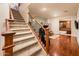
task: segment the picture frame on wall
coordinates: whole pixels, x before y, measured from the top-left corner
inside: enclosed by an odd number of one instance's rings
[[[71,34],[71,21],[67,20],[65,21],[59,21],[59,30],[62,31],[66,31],[67,34]]]

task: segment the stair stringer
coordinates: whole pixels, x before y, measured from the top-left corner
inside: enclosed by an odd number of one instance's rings
[[[47,57],[47,53],[46,52],[40,43],[35,35],[35,34],[31,29],[29,25],[30,24],[27,24],[30,29],[30,30],[34,36],[37,41],[39,45],[42,49],[46,55]]]

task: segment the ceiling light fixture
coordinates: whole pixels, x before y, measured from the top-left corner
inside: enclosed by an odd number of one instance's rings
[[[48,9],[46,8],[42,8],[42,11],[46,11]]]

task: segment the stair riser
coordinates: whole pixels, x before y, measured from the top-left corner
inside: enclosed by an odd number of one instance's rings
[[[15,13],[17,14],[13,15],[14,17],[18,17],[17,16],[22,18],[21,14],[20,16],[19,13]],[[14,14],[14,13],[13,12],[13,14]]]
[[[20,23],[22,22],[18,23],[10,23],[10,26],[27,26],[27,24],[25,23]]]
[[[23,22],[25,23],[24,19],[14,19],[14,21],[10,23],[18,22],[22,23],[20,22],[24,23]]]
[[[34,37],[30,37],[30,38],[27,39],[27,38],[20,41],[14,42],[15,45],[17,45],[27,42],[35,40],[34,39]]]
[[[13,22],[8,23],[11,25],[26,25],[28,24],[24,22],[20,22],[15,21]]]
[[[24,34],[16,35],[15,34],[14,39],[22,37],[26,37],[32,35],[32,33],[26,33],[28,34]]]
[[[27,24],[23,22],[24,23],[20,22],[13,22],[15,23],[10,23],[10,25],[14,25],[14,26],[18,25],[21,26],[19,25],[23,26],[27,26]]]
[[[15,22],[10,22],[10,24],[27,24],[25,22],[21,22],[13,21]]]
[[[27,28],[29,26],[10,26],[10,28]]]
[[[22,20],[16,19],[15,22],[24,22],[26,21]]]
[[[20,54],[26,50],[28,51],[30,49],[36,46],[37,45],[39,44],[37,42],[24,48],[13,53],[15,54],[12,55],[17,56],[22,56],[18,54]],[[24,54],[23,56],[25,56]]]
[[[20,30],[16,29],[18,30],[13,30],[11,31],[17,32],[28,31],[30,31],[30,29],[18,29]]]
[[[37,54],[38,53],[42,50],[40,49],[36,51],[32,54],[29,56],[36,56]]]
[[[23,31],[21,32],[16,32],[15,36],[16,34],[16,36],[19,35],[26,34],[33,33],[30,31],[24,31],[26,32]]]
[[[33,56],[46,56],[45,52],[44,52],[41,48],[37,53],[33,54]]]

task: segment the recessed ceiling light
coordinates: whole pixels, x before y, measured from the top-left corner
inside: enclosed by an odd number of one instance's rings
[[[46,8],[42,8],[42,11],[46,11],[48,9]]]

